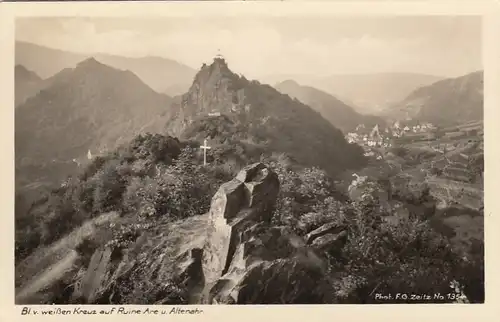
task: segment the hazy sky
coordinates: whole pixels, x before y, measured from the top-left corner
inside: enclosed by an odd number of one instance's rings
[[[414,72],[453,77],[482,69],[481,48],[481,21],[479,17],[447,17],[443,16],[403,17],[329,17],[310,18],[262,17],[257,18],[211,17],[141,19],[133,18],[25,18],[16,20],[16,39],[54,48],[84,53],[100,52],[130,56],[159,56],[175,60],[198,69],[204,61],[209,63],[219,48],[228,62],[231,69],[252,78],[281,74],[296,74],[325,75],[349,73],[398,72]]]

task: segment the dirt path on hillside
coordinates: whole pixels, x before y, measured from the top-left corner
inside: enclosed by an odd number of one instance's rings
[[[77,259],[78,255],[76,251],[72,250],[61,260],[57,262],[51,266],[27,285],[27,286],[20,290],[16,296],[15,301],[17,304],[21,303],[27,299],[32,295],[55,282],[62,276],[73,268],[73,265]]]
[[[58,241],[47,247],[43,247],[37,250],[15,267],[17,285],[16,292],[16,303],[32,295],[53,283],[63,276],[65,272],[71,268],[78,256],[75,250],[76,246],[82,242],[82,240],[94,234],[97,226],[105,225],[118,218],[118,213],[110,212],[102,215],[86,222]]]

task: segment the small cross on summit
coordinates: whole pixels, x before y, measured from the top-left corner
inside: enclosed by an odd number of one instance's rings
[[[221,53],[220,49],[217,49],[217,52],[216,59],[220,59],[224,60],[224,58]]]

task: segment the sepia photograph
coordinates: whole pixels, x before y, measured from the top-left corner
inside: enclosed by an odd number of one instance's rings
[[[479,15],[331,16],[220,15],[139,17],[91,16],[16,17],[13,73],[15,98],[15,301],[16,305],[53,304],[131,305],[280,304],[461,304],[484,303],[484,145],[483,18]]]

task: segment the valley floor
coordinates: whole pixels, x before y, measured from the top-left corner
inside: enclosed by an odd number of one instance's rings
[[[452,239],[458,245],[470,245],[474,240],[482,241],[484,230],[483,215],[484,193],[482,173],[471,175],[470,161],[475,157],[484,153],[483,149],[482,138],[479,134],[468,135],[464,134],[471,130],[482,131],[482,122],[472,122],[462,126],[443,129],[444,137],[437,139],[423,142],[417,141],[404,143],[398,146],[406,151],[406,155],[398,156],[393,153],[394,149],[381,147],[364,149],[375,153],[371,158],[369,166],[358,172],[357,175],[380,179],[390,179],[397,184],[414,185],[425,184],[429,189],[430,195],[438,201],[435,216],[432,221],[434,227]],[[448,146],[448,151],[437,151],[436,146]],[[457,132],[461,135],[451,135]],[[382,157],[377,159],[377,155]]]

